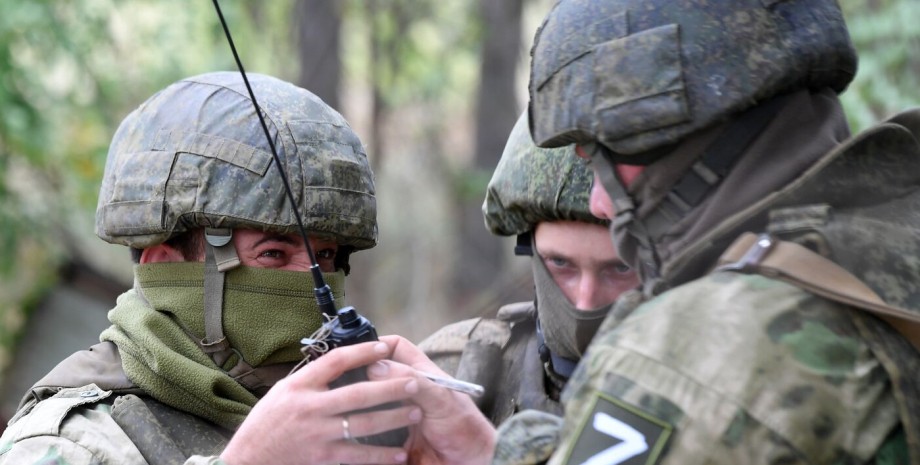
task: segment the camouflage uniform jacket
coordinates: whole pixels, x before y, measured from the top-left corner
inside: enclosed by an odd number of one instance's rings
[[[570,416],[563,430],[563,443],[550,463],[579,463],[604,453],[621,458],[602,463],[615,464],[633,457],[642,460],[635,463],[694,464],[782,463],[787,464],[849,463],[905,463],[882,458],[904,452],[903,436],[893,434],[900,421],[888,374],[854,322],[847,307],[813,295],[785,283],[761,276],[719,272],[678,288],[644,304],[618,325],[606,328],[590,350],[590,357],[572,381],[578,388],[566,394]],[[629,444],[635,448],[616,455],[615,444]]]
[[[563,393],[566,417],[562,426],[554,419],[522,418],[522,427],[502,430],[496,450],[495,464],[769,464],[919,464],[920,357],[908,341],[881,320],[864,311],[816,295],[782,281],[761,275],[719,271],[697,278],[607,318]],[[916,237],[920,192],[920,110],[901,115],[848,141],[827,155],[804,177],[769,199],[769,218],[760,228],[824,253],[872,288],[887,303],[920,312],[920,269],[912,265],[920,252]],[[522,447],[536,430],[542,438],[554,424],[559,443],[538,449]],[[725,243],[712,239],[712,248]]]
[[[124,376],[117,350],[113,343],[105,342],[75,354],[62,362],[43,379],[36,384],[24,398],[16,415],[0,438],[0,464],[44,464],[49,463],[75,465],[94,464],[180,464],[195,465],[224,463],[216,456],[223,450],[232,433],[201,419],[162,404],[146,396]]]
[[[497,426],[519,410],[533,409],[560,416],[562,410],[558,396],[565,381],[546,370],[539,354],[539,339],[536,334],[536,317],[533,302],[522,302],[503,306],[499,311],[496,319],[475,318],[448,325],[425,339],[420,346],[439,367],[459,379],[482,385],[485,389],[485,395],[475,400],[480,409]]]

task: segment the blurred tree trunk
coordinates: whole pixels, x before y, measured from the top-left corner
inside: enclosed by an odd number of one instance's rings
[[[385,96],[391,89],[397,76],[402,73],[405,49],[409,40],[404,33],[409,30],[412,24],[426,13],[427,6],[414,0],[385,2],[373,1],[366,2],[366,11],[370,32],[370,61],[369,65],[372,87],[370,140],[365,142],[370,156],[371,166],[375,173],[379,173],[388,149],[383,129],[391,109]]]
[[[474,160],[469,179],[479,180],[462,191],[466,193],[460,200],[460,248],[458,256],[463,260],[455,267],[457,271],[454,286],[456,302],[462,305],[471,303],[476,294],[495,286],[502,272],[502,243],[484,228],[481,208],[487,180],[498,163],[509,133],[519,114],[519,104],[516,100],[515,73],[521,46],[523,0],[479,0],[479,7],[483,31],[480,78],[475,117],[476,134]]]
[[[371,121],[370,141],[364,141],[371,156],[371,166],[375,173],[380,173],[384,151],[384,144],[382,132],[385,104],[383,97],[383,90],[378,79],[372,78]],[[370,1],[366,5],[370,28],[370,44],[371,50],[369,68],[373,76],[379,76],[389,61],[389,55],[382,56],[383,49],[386,48],[387,53],[392,52],[391,47],[385,47],[386,41],[381,35],[378,18],[381,13],[379,3],[375,1]]]
[[[336,0],[297,0],[294,9],[298,47],[300,58],[300,70],[298,84],[314,93],[335,110],[341,111],[338,93],[342,72],[342,66],[340,56],[340,32],[342,20],[340,2]]]

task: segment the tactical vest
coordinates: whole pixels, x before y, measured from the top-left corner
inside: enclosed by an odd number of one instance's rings
[[[98,403],[105,403],[111,406],[110,414],[112,418],[134,445],[149,465],[182,464],[192,455],[218,456],[234,433],[195,416],[163,404],[148,396],[128,379],[124,373],[117,348],[112,342],[104,342],[72,355],[60,363],[27,392],[10,424],[14,424],[25,416],[51,405],[50,399],[58,399],[56,408],[60,408],[58,423],[65,421],[67,413],[76,408],[91,408]],[[52,430],[58,430],[58,425],[41,425]],[[27,436],[32,433],[25,431],[20,434]],[[101,395],[87,395],[93,393]]]

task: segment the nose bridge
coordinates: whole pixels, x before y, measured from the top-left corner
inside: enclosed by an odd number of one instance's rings
[[[599,307],[601,303],[600,300],[601,294],[599,286],[599,280],[597,274],[594,270],[587,269],[582,271],[579,278],[576,300],[575,305],[577,309],[584,310],[590,310]]]
[[[606,199],[601,196],[607,196],[606,192],[601,191],[603,187],[597,175],[595,173],[595,178],[590,191],[589,208],[591,214],[598,218],[610,220],[608,213],[604,208]]]

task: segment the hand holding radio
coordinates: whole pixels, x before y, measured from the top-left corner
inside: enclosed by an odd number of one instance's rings
[[[326,341],[330,349],[367,342],[377,341],[378,337],[375,328],[368,319],[362,316],[350,305],[338,310],[336,318],[328,322],[328,335]],[[404,427],[369,436],[353,436],[356,441],[363,444],[395,447],[404,445],[409,435],[409,430]],[[329,383],[329,388],[333,389],[368,380],[365,366],[347,371],[340,377]],[[398,408],[400,404],[396,403],[387,403],[368,408],[355,410],[348,414],[352,415],[369,411]]]
[[[217,0],[212,1],[269,147],[279,176],[310,259],[316,301],[326,320],[321,330],[321,337],[309,338],[304,367],[277,383],[255,406],[235,434],[221,456],[228,463],[239,465],[262,463],[365,463],[384,464],[405,462],[408,457],[403,449],[409,434],[407,426],[422,420],[423,415],[419,407],[437,410],[433,402],[453,396],[463,397],[453,411],[465,412],[472,403],[469,399],[438,387],[436,391],[429,388],[419,397],[428,402],[417,407],[404,402],[419,393],[420,385],[436,386],[429,376],[421,379],[413,370],[403,376],[368,382],[366,366],[384,359],[393,350],[386,343],[378,342],[375,328],[352,307],[337,309],[329,286],[325,284],[314,254],[281,159],[245,72]],[[444,434],[448,420],[433,424],[436,436]],[[433,437],[416,433],[414,441],[430,450],[423,442]],[[452,380],[437,376],[438,382],[450,384]],[[487,430],[492,431],[491,425],[486,421]],[[441,414],[453,410],[441,409]]]
[[[362,464],[388,464],[405,463],[408,454],[402,445],[389,447],[358,442],[359,437],[373,437],[393,428],[402,429],[421,420],[420,408],[406,401],[418,392],[418,379],[414,376],[397,376],[383,380],[352,383],[333,389],[327,386],[348,372],[358,370],[386,359],[393,350],[384,342],[365,342],[337,348],[280,381],[259,401],[236,432],[221,456],[228,464],[237,465],[264,463],[318,464],[335,463]],[[383,404],[397,405],[393,409],[379,410],[368,409]]]

